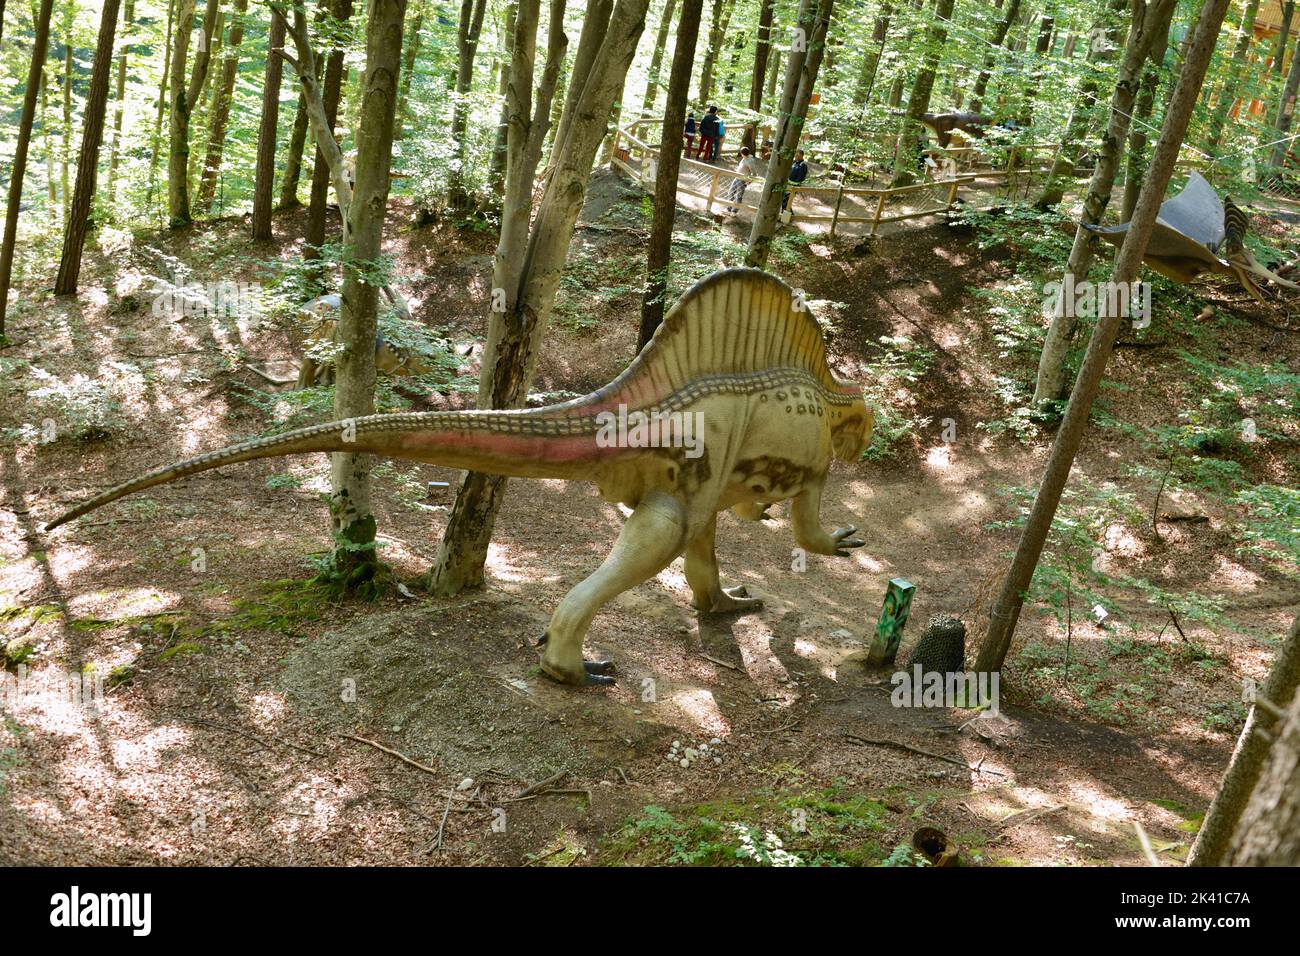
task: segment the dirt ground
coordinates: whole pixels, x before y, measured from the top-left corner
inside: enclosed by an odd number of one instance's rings
[[[369,603],[334,603],[310,584],[304,557],[328,548],[325,456],[244,464],[157,488],[46,535],[41,526],[72,503],[146,469],[260,433],[282,409],[241,399],[252,388],[279,395],[246,366],[291,372],[294,343],[282,325],[154,315],[147,281],[174,258],[206,276],[259,276],[252,258],[289,264],[302,250],[289,240],[249,253],[239,219],[135,238],[91,258],[76,302],[26,290],[5,350],[0,506],[0,621],[32,684],[72,673],[104,677],[105,697],[92,708],[53,691],[7,698],[0,730],[0,861],[13,864],[587,864],[768,862],[879,864],[924,825],[944,830],[968,865],[1139,864],[1138,821],[1166,861],[1182,860],[1240,726],[1205,721],[1238,699],[1243,678],[1261,679],[1300,599],[1295,580],[1236,552],[1234,516],[1208,500],[1174,500],[1199,517],[1166,525],[1158,542],[1143,528],[1120,528],[1104,559],[1185,592],[1230,597],[1233,628],[1186,624],[1180,641],[1161,610],[1116,593],[1142,627],[1117,658],[1114,633],[1079,612],[1067,635],[1079,669],[1108,662],[1117,686],[1141,688],[1100,713],[1067,673],[1036,668],[1026,648],[1064,649],[1067,629],[1043,605],[1027,605],[1001,689],[1000,715],[891,705],[889,675],[862,662],[890,577],[917,585],[905,648],[933,613],[963,616],[972,657],[990,595],[1016,539],[1013,502],[999,489],[1036,483],[1051,436],[1024,441],[980,427],[1003,413],[992,384],[1007,364],[978,293],[1013,279],[1014,264],[968,229],[933,224],[869,244],[808,242],[798,260],[776,270],[834,313],[828,332],[833,367],[848,379],[873,374],[884,337],[903,337],[934,356],[905,395],[920,422],[890,458],[834,467],[822,508],[826,525],[857,524],[868,544],[848,559],[814,557],[798,572],[785,508],[760,525],[722,517],[717,546],[725,584],[743,583],[766,602],[758,613],[701,618],[692,610],[680,562],[606,607],[591,626],[587,649],[616,662],[620,681],[610,689],[570,690],[541,676],[532,646],[559,598],[602,560],[623,518],[587,484],[514,480],[495,528],[487,590],[449,601],[426,597],[416,581],[436,552],[452,493],[425,489],[458,473],[400,461],[381,469],[376,505],[384,557],[411,586]],[[412,230],[410,208],[394,204],[390,248],[416,317],[455,346],[469,384],[487,310],[492,234],[440,225]],[[544,346],[536,392],[581,394],[613,378],[633,352],[638,300],[633,288],[562,313]],[[121,426],[88,440],[12,438],[13,429],[42,426],[28,396],[48,381],[39,374],[119,381]],[[638,199],[612,176],[599,178],[574,250],[607,265],[641,261]],[[1180,373],[1167,348],[1117,350],[1107,408],[1116,418],[1174,417],[1159,398]],[[1242,307],[1222,356],[1300,366],[1300,347],[1284,310]],[[1131,487],[1148,509],[1153,487],[1129,482],[1120,466],[1140,453],[1126,433],[1099,429],[1085,442],[1077,476]],[[1255,463],[1273,481],[1296,479],[1294,435],[1281,456]],[[454,390],[423,398],[424,407],[463,407],[473,398]],[[300,235],[302,213],[279,216],[277,234]]]

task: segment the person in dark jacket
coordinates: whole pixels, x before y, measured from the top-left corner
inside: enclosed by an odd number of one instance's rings
[[[691,157],[694,147],[694,142],[697,131],[697,123],[693,112],[689,112],[686,118],[684,127],[685,155]]]
[[[710,106],[707,112],[701,120],[698,127],[700,139],[700,145],[696,155],[697,159],[711,160],[715,143],[719,133],[719,123],[716,106]]]
[[[806,181],[809,173],[809,169],[802,150],[797,150],[788,178],[790,184],[799,185]],[[791,193],[787,191],[783,196],[782,209],[790,208]]]

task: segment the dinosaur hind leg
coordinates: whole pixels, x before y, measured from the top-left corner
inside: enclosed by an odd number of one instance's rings
[[[717,613],[748,610],[761,606],[763,600],[750,596],[743,585],[727,589],[721,587],[715,547],[716,533],[716,514],[708,521],[707,525],[691,542],[686,551],[685,566],[685,575],[693,593],[693,604],[702,613]]]
[[[575,684],[608,684],[614,680],[606,674],[613,668],[609,663],[585,661],[582,656],[583,639],[594,616],[601,606],[619,594],[651,578],[668,565],[681,553],[686,540],[687,522],[685,509],[681,502],[666,494],[654,493],[642,500],[630,516],[609,555],[597,570],[571,590],[562,600],[553,615],[543,638],[545,648],[541,661],[542,671],[561,682]]]

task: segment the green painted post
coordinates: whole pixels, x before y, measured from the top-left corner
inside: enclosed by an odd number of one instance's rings
[[[902,633],[908,618],[913,597],[916,589],[914,585],[902,578],[894,578],[889,581],[881,613],[875,631],[875,636],[869,651],[867,662],[869,666],[887,666],[892,664],[901,641]]]

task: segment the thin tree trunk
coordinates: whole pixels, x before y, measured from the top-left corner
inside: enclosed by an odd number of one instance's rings
[[[243,40],[244,21],[248,0],[234,0],[233,16],[228,31],[220,86],[216,88],[214,106],[212,111],[207,151],[199,181],[198,198],[200,208],[208,211],[214,201],[222,160],[233,94],[239,66],[239,50]]]
[[[54,147],[52,142],[49,100],[49,69],[43,65],[42,70],[41,98],[40,105],[44,160],[46,175],[48,214],[52,220],[57,219],[60,214],[55,169]]]
[[[795,42],[791,45],[773,148],[752,227],[744,263],[748,267],[765,268],[784,196],[793,159],[801,139],[808,108],[824,54],[833,8],[833,0],[801,0],[796,20]]]
[[[254,196],[251,229],[253,241],[268,241],[273,238],[272,211],[280,93],[284,60],[275,51],[283,49],[286,29],[283,19],[273,13],[268,40],[268,50],[256,158]]]
[[[916,148],[919,141],[920,119],[929,108],[932,90],[938,67],[947,38],[947,23],[951,20],[955,0],[936,0],[934,20],[930,28],[923,65],[917,75],[909,98],[895,162],[895,167],[891,185],[897,187],[909,185],[915,181],[917,169]]]
[[[298,187],[301,180],[302,162],[305,152],[309,121],[304,93],[300,92],[289,146],[286,154],[284,173],[282,177],[277,209],[282,210],[292,209],[301,206],[298,194]]]
[[[1112,98],[1107,129],[1098,146],[1098,156],[1084,201],[1082,213],[1066,268],[1062,291],[1054,303],[1053,318],[1042,349],[1034,396],[1034,402],[1052,401],[1060,397],[1066,387],[1064,361],[1079,321],[1074,309],[1067,304],[1064,290],[1087,278],[1099,239],[1081,223],[1100,224],[1110,200],[1133,110],[1143,66],[1157,41],[1167,31],[1175,0],[1153,0],[1135,15]]]
[[[83,136],[77,170],[75,193],[69,208],[60,266],[54,288],[55,295],[68,295],[76,293],[84,246],[90,223],[91,209],[95,192],[100,148],[103,136],[118,14],[120,10],[120,0],[104,0],[83,124]]]
[[[328,200],[331,171],[322,151],[322,133],[314,128],[316,145],[303,258],[312,261],[320,258],[319,248],[325,243]],[[330,143],[334,144],[334,133],[342,91],[345,66],[343,49],[334,49],[329,53],[324,71],[324,83],[322,96]],[[334,0],[331,14],[341,25],[351,19],[353,11],[353,0]]]
[[[131,35],[134,21],[134,10],[135,0],[126,0],[123,12],[124,30],[123,43],[117,66],[114,100],[114,118],[109,148],[109,165],[106,185],[110,203],[114,203],[116,177],[122,145],[122,129],[124,113],[126,84]]]
[[[1287,138],[1292,125],[1298,89],[1300,91],[1300,53],[1293,53],[1292,60],[1283,91],[1280,99],[1274,124],[1279,142],[1275,146],[1269,164],[1274,167],[1280,167],[1284,165],[1287,156],[1291,150],[1291,141]]]
[[[885,0],[874,23],[871,41],[876,45],[863,53],[862,66],[853,95],[853,105],[864,108],[869,102],[879,69],[887,39],[889,25],[893,10],[890,0]]]
[[[337,334],[342,350],[336,361],[335,419],[345,421],[374,413],[375,359],[379,289],[366,272],[382,255],[383,230],[390,183],[390,169],[399,86],[406,0],[368,0],[367,57],[357,141],[356,185],[348,214],[350,225]],[[335,542],[333,575],[349,591],[373,578],[379,565],[375,554],[376,524],[371,505],[371,456],[338,452],[332,456],[330,513]]]
[[[192,73],[187,88],[185,80],[190,38],[190,28],[195,12],[196,0],[180,0],[181,6],[175,33],[171,62],[170,88],[172,99],[168,180],[168,201],[169,221],[172,228],[183,226],[192,221],[188,182],[189,132],[192,107],[203,89],[211,54],[212,42],[219,9],[219,0],[207,0],[202,28],[200,49],[196,51]]]
[[[460,20],[458,30],[458,65],[453,98],[453,106],[450,132],[457,149],[457,159],[451,170],[449,192],[451,207],[464,212],[470,205],[464,175],[469,153],[468,134],[468,98],[473,77],[473,68],[487,0],[462,0]]]
[[[1212,115],[1206,141],[1209,151],[1213,154],[1217,154],[1223,131],[1230,113],[1236,103],[1242,75],[1246,67],[1250,46],[1254,39],[1254,26],[1259,6],[1259,0],[1248,0],[1236,49],[1233,56],[1228,75]]]
[[[1010,648],[1021,609],[1082,438],[1122,319],[1103,308],[1095,327],[1063,419],[1055,439],[1038,491],[1012,562],[990,612],[989,627],[973,667],[978,674],[1000,671]],[[1207,0],[1165,120],[1134,215],[1117,256],[1111,282],[1128,285],[1138,277],[1144,254],[1217,39],[1228,0]]]
[[[149,180],[146,192],[146,207],[152,215],[153,209],[153,198],[157,183],[158,163],[162,124],[166,109],[170,77],[170,66],[173,49],[173,35],[176,4],[184,0],[168,0],[167,15],[167,23],[164,46],[164,61],[153,132],[151,139]]]
[[[711,13],[710,32],[702,66],[698,90],[699,102],[706,107],[712,94],[718,52],[721,48],[725,38],[726,31],[734,6],[735,0],[714,0]]]
[[[0,338],[5,337],[5,323],[23,186],[39,91],[43,88],[43,67],[48,50],[53,0],[41,0],[39,9],[34,16],[34,36],[31,60],[24,92],[24,98],[8,192],[3,240],[0,244]]]
[[[1266,738],[1257,731],[1276,734],[1276,716],[1254,704],[1248,716],[1220,785],[1205,816],[1188,857],[1187,866],[1211,867],[1224,865],[1243,814],[1259,782],[1270,747]],[[1276,706],[1282,707],[1295,696],[1300,684],[1300,617],[1296,617],[1257,696]]]
[[[1283,17],[1280,27],[1272,65],[1273,71],[1280,77],[1283,73],[1286,49],[1295,6],[1293,0],[1287,0],[1283,5]]]
[[[421,50],[421,30],[423,25],[424,7],[421,3],[411,19],[409,28],[410,38],[407,46],[401,80],[395,139],[403,139],[404,129],[409,119],[409,95],[416,64]]]
[[[64,36],[64,63],[62,89],[62,111],[63,123],[60,140],[60,176],[63,224],[67,224],[71,197],[70,178],[73,126],[72,94],[74,58],[72,30],[74,24],[76,7],[74,3],[68,3],[65,9]]]
[[[192,101],[195,106],[190,123],[191,137],[199,143],[199,149],[190,149],[187,166],[187,187],[192,197],[197,187],[201,161],[205,155],[204,145],[207,141],[214,104],[214,92],[217,84],[212,81],[217,70],[212,67],[213,63],[221,63],[225,11],[219,11],[214,26],[209,59],[209,69],[205,70],[204,80],[197,97]]]
[[[513,0],[506,8],[504,27],[502,33],[503,51],[502,67],[499,79],[498,94],[501,99],[501,110],[494,143],[489,174],[489,183],[494,194],[500,196],[504,193],[508,135],[509,127],[509,113],[508,86],[510,75],[510,55],[513,49],[513,38],[517,16],[518,3]]]
[[[652,115],[658,91],[663,53],[668,41],[668,37],[676,7],[676,0],[665,0],[665,4],[661,17],[649,68],[646,88],[641,111],[642,116]],[[770,4],[771,0],[763,0],[763,2]]]
[[[691,74],[698,37],[703,0],[683,0],[672,63],[659,151],[660,160],[656,175],[655,202],[648,247],[646,284],[644,289],[637,352],[645,346],[663,320],[673,227],[677,211],[676,195],[683,145],[683,132]]]
[[[1125,186],[1121,211],[1121,221],[1127,221],[1132,217],[1140,190],[1145,164],[1149,122],[1153,115],[1156,91],[1160,80],[1161,70],[1167,52],[1170,22],[1166,21],[1163,28],[1153,41],[1144,69],[1141,88],[1133,114],[1134,118],[1130,135],[1125,180]]]
[[[773,20],[774,0],[760,0],[760,4],[757,36],[749,99],[749,110],[758,112],[762,105],[767,63],[771,47],[771,32]]]
[[[618,0],[608,20],[590,24],[596,4],[589,4],[582,39],[598,44],[598,53],[589,55],[579,45],[570,87],[582,89],[571,116],[563,117],[552,155],[557,158],[531,229],[528,225],[526,197],[544,129],[531,135],[526,108],[512,111],[510,159],[505,213],[492,282],[504,297],[505,311],[491,313],[480,384],[480,407],[516,407],[523,402],[534,373],[538,348],[549,321],[568,248],[590,175],[615,100],[622,88],[644,26],[648,0]],[[480,586],[493,524],[505,490],[504,479],[470,472],[461,485],[431,576],[432,589],[439,594],[455,594],[468,587]],[[535,42],[536,0],[521,0],[514,70],[522,77],[521,52]],[[549,111],[549,103],[538,103],[532,126],[538,126]],[[529,152],[516,174],[512,161],[523,154],[520,138],[527,138]],[[552,89],[559,65],[548,54],[547,74]],[[526,97],[526,88],[512,82],[512,96]],[[552,3],[552,23],[556,24],[555,6],[563,7],[562,0]],[[545,78],[540,89],[549,89]]]
[[[1300,865],[1300,691],[1293,695],[1289,708],[1284,700],[1275,704],[1279,709],[1286,708],[1260,779],[1243,814],[1241,823],[1233,839],[1232,853],[1225,863],[1231,866],[1294,867]]]
[[[970,110],[977,113],[981,111],[983,98],[986,92],[995,62],[994,53],[990,52],[986,54],[983,68],[978,77],[971,94]],[[1005,12],[1005,16],[996,25],[990,43],[993,47],[1000,47],[1007,41],[1010,29],[1020,13],[1020,0],[1010,0]]]

